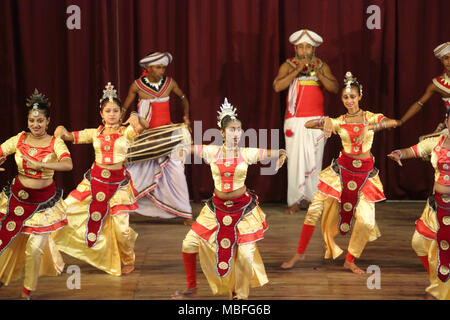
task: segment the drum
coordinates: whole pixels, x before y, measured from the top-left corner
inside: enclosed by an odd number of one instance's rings
[[[136,137],[131,145],[128,149],[127,154],[126,164],[128,164],[156,159],[170,154],[174,149],[185,145],[187,146],[191,144],[191,135],[186,124],[182,123],[178,124],[171,124],[145,130],[140,135]]]

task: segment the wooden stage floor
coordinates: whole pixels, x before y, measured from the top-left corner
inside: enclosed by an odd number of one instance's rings
[[[368,244],[361,258],[356,260],[357,265],[365,269],[373,264],[380,268],[380,288],[368,289],[367,281],[373,274],[356,275],[342,268],[345,253],[335,261],[325,260],[320,228],[316,228],[307,251],[307,259],[289,271],[281,269],[280,264],[294,254],[306,211],[302,211],[290,216],[283,213],[284,205],[276,204],[261,204],[266,214],[269,227],[265,234],[265,239],[257,243],[264,262],[269,281],[265,286],[251,289],[249,300],[414,300],[423,299],[428,282],[426,272],[411,247],[411,239],[415,226],[415,220],[420,217],[426,201],[416,202],[385,202],[376,204],[377,220],[382,236],[377,240]],[[79,265],[81,272],[81,289],[68,289],[67,284],[70,275],[64,271],[59,277],[40,277],[37,290],[33,296],[33,300],[100,300],[104,299],[143,300],[168,300],[175,291],[185,288],[185,276],[181,253],[181,243],[189,228],[180,221],[159,220],[135,215],[130,216],[131,227],[139,234],[136,243],[136,269],[132,274],[121,277],[111,276],[94,268],[87,264],[63,254],[66,266]],[[222,300],[228,298],[223,296],[213,296],[198,263],[198,300]],[[0,300],[19,299],[22,280],[18,280],[6,287],[0,288]],[[348,236],[337,236],[337,243],[345,250],[349,239]],[[194,216],[201,210],[201,203],[193,203]]]

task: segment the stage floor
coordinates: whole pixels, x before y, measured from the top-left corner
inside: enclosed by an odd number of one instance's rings
[[[305,213],[301,211],[293,215],[283,214],[284,205],[276,204],[261,204],[266,214],[269,227],[263,240],[257,243],[265,265],[269,283],[262,287],[251,289],[249,300],[266,300],[388,300],[423,299],[428,282],[427,273],[411,247],[411,240],[415,226],[415,220],[419,218],[425,205],[425,200],[416,202],[385,202],[376,204],[376,217],[382,236],[375,241],[368,244],[361,258],[356,260],[357,265],[365,269],[370,266],[379,266],[380,284],[379,288],[373,288],[375,273],[356,275],[342,267],[346,251],[335,261],[323,260],[324,251],[320,228],[316,228],[308,248],[306,260],[289,271],[280,268],[281,263],[290,257],[296,249]],[[64,272],[58,277],[40,277],[37,290],[33,295],[33,300],[70,300],[74,299],[87,300],[115,299],[132,300],[167,300],[177,290],[184,289],[186,284],[181,252],[181,243],[190,228],[175,220],[159,220],[131,214],[130,224],[139,235],[136,242],[136,270],[127,276],[118,277],[109,275],[67,255],[63,254],[66,265]],[[223,296],[213,296],[198,263],[198,300],[217,300],[228,299]],[[22,280],[18,280],[8,286],[0,288],[0,300],[18,299],[20,295]],[[69,265],[76,265],[80,267],[81,275],[80,289],[69,289],[67,285],[71,275],[65,272]],[[342,249],[346,249],[349,239],[349,235],[335,237]],[[192,203],[195,216],[201,210],[201,203]]]

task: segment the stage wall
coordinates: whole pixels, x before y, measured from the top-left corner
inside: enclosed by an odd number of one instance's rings
[[[52,101],[51,133],[59,123],[72,130],[98,126],[101,120],[98,105],[105,84],[110,81],[118,87],[121,99],[125,99],[129,85],[142,73],[137,61],[150,51],[169,51],[174,58],[167,71],[178,83],[189,99],[191,121],[201,121],[203,131],[216,126],[217,109],[225,96],[236,107],[244,128],[282,130],[286,94],[275,93],[271,87],[279,65],[294,53],[287,39],[291,33],[302,28],[312,29],[324,38],[324,43],[317,50],[317,56],[327,62],[342,86],[345,71],[351,71],[363,85],[362,108],[399,119],[412,103],[420,97],[431,80],[442,72],[443,67],[433,54],[433,48],[449,39],[448,14],[450,10],[450,1],[442,0],[341,0],[320,1],[266,0],[94,0],[0,0],[0,83],[1,113],[0,140],[4,141],[26,128],[25,100],[36,87]],[[385,157],[391,150],[416,144],[419,136],[434,130],[444,114],[443,102],[436,96],[431,99],[422,112],[400,128],[376,134],[373,150],[387,197],[391,199],[425,199],[431,190],[433,178],[431,164],[416,160],[407,161],[401,169]],[[260,176],[260,166],[250,168],[247,185],[258,193],[262,201],[286,201],[286,167],[274,176]],[[92,147],[88,145],[69,146],[74,162],[74,171],[55,174],[58,184],[68,192],[74,188],[93,161]],[[205,164],[186,166],[191,198],[197,200],[211,196],[213,185],[209,169]],[[339,96],[325,93],[326,113],[332,117],[346,112]],[[326,143],[324,165],[339,155],[340,143],[338,137],[333,137]],[[0,174],[0,185],[12,179],[16,172],[11,156],[5,166],[9,170]],[[181,122],[182,108],[176,96],[172,96],[172,117],[174,122]],[[371,4],[380,9],[380,29],[369,29],[368,23],[374,22],[376,11],[366,12]],[[284,137],[280,130],[280,139],[270,144],[284,146]]]

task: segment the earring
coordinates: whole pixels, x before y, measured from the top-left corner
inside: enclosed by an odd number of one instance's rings
[[[104,119],[102,119],[102,124],[105,125],[106,123]]]

